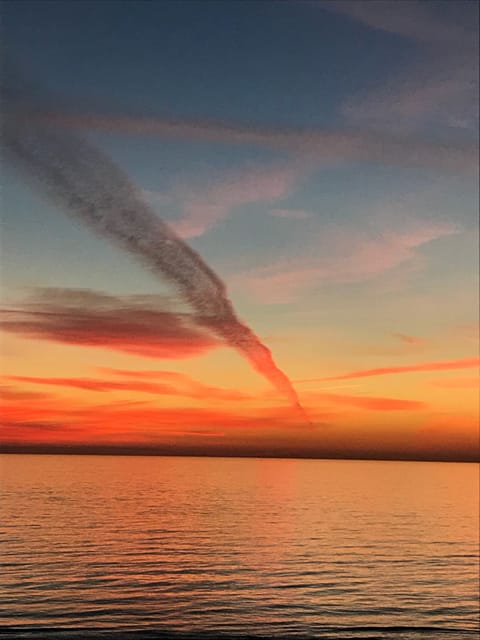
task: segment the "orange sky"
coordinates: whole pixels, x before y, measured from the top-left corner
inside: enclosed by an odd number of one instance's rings
[[[292,407],[260,377],[252,372],[239,356],[222,346],[210,346],[210,352],[192,358],[190,351],[182,358],[157,360],[123,352],[124,344],[88,346],[54,341],[48,335],[40,340],[41,323],[34,330],[32,318],[29,327],[30,337],[25,337],[19,324],[5,332],[3,346],[6,365],[2,381],[2,441],[7,450],[26,445],[85,446],[98,449],[113,447],[137,448],[175,452],[320,456],[453,458],[458,459],[474,458],[478,447],[478,359],[428,360],[409,351],[413,341],[400,341],[407,352],[392,361],[410,364],[343,372],[319,377],[293,380],[312,426],[306,425]],[[189,372],[194,363],[203,374],[196,378]],[[332,373],[332,369],[317,367],[317,373]],[[288,348],[282,352],[288,369]],[[292,353],[290,370],[295,368],[295,357]],[[148,351],[149,337],[144,346]]]

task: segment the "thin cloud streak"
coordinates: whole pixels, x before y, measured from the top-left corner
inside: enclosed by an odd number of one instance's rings
[[[342,380],[396,374],[422,372],[432,371],[455,370],[469,368],[478,368],[480,365],[480,358],[463,358],[465,359],[446,361],[434,362],[430,362],[401,366],[388,367],[356,371],[340,375],[313,379],[308,379],[296,380],[296,383],[306,383],[320,381],[325,381]]]
[[[8,385],[0,384],[0,397],[2,401],[13,402],[25,401],[26,402],[51,399],[48,393],[28,391],[23,389],[14,388]]]
[[[442,51],[427,57],[423,63],[402,73],[399,77],[392,79],[383,87],[373,89],[365,94],[349,98],[342,107],[342,113],[349,121],[357,126],[367,126],[375,129],[408,133],[425,126],[439,125],[454,128],[475,130],[478,122],[478,65],[472,62],[479,52],[460,54],[458,52]]]
[[[208,179],[203,181],[202,187],[190,187],[181,189],[175,196],[180,200],[183,213],[181,218],[170,223],[172,227],[182,238],[191,238],[201,236],[209,229],[229,216],[235,208],[261,202],[273,202],[287,198],[305,176],[312,172],[300,163],[291,162],[287,165],[276,165],[264,167],[251,167],[242,171],[232,171],[224,173],[219,181],[208,184]]]
[[[287,303],[317,285],[327,283],[353,283],[371,280],[388,271],[412,261],[415,257],[419,248],[437,239],[458,233],[458,227],[452,223],[439,221],[432,222],[410,221],[405,224],[403,229],[379,229],[378,224],[372,232],[367,229],[341,229],[324,225],[317,235],[325,245],[323,250],[316,246],[314,255],[308,255],[313,252],[306,247],[304,257],[292,259],[283,258],[265,267],[257,267],[234,277],[235,282],[253,291],[263,302],[276,303]]]
[[[361,396],[320,392],[308,392],[306,395],[310,402],[315,401],[319,401],[353,407],[365,410],[374,411],[413,411],[422,410],[427,407],[426,403],[422,401],[404,399],[398,398]]]
[[[138,392],[150,394],[188,397],[196,399],[206,399],[218,401],[244,401],[253,398],[249,395],[235,390],[224,389],[201,384],[185,375],[165,372],[163,376],[158,374],[157,378],[163,378],[166,382],[151,382],[137,379],[133,380],[114,380],[91,378],[73,378],[51,377],[20,376],[16,375],[4,376],[8,380],[32,384],[73,388],[95,392],[124,391]],[[127,371],[121,375],[128,375]]]
[[[136,381],[158,382],[173,389],[176,395],[183,395],[195,398],[206,398],[232,401],[241,400],[251,400],[259,397],[234,389],[228,389],[204,384],[196,380],[185,374],[173,371],[153,370],[128,370],[108,368],[99,368],[100,373]]]
[[[38,126],[57,127],[69,130],[102,131],[183,139],[194,141],[260,146],[286,151],[314,162],[337,164],[354,161],[366,161],[396,166],[406,166],[436,169],[444,171],[471,175],[476,173],[478,165],[477,145],[468,143],[458,144],[425,139],[416,136],[394,135],[369,131],[306,129],[280,129],[260,127],[237,123],[227,123],[203,120],[176,120],[159,117],[148,117],[139,115],[83,114],[52,111],[38,113],[19,114],[19,120],[35,121]]]
[[[422,48],[421,61],[396,77],[390,78],[384,87],[377,87],[363,95],[349,98],[343,106],[342,110],[347,119],[359,126],[367,126],[387,131],[412,131],[422,125],[443,125],[450,127],[476,129],[478,121],[478,51],[479,47],[477,3],[463,4],[463,9],[468,8],[469,22],[465,20],[460,24],[436,11],[437,3],[432,2],[369,0],[365,2],[358,0],[334,0],[319,5],[342,14],[371,28],[397,34],[417,42]]]
[[[462,44],[467,37],[475,38],[475,29],[471,29],[467,32],[459,26],[439,18],[430,11],[429,4],[435,4],[416,0],[366,0],[324,0],[316,6],[343,14],[372,28],[396,34],[426,44],[441,45]]]

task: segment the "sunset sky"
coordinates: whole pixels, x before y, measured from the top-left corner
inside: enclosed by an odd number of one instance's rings
[[[62,2],[4,2],[3,35],[10,59],[47,100],[48,117],[60,133],[80,135],[112,159],[135,184],[145,202],[183,238],[224,282],[238,316],[260,337],[295,388],[309,421],[239,353],[200,322],[178,290],[120,247],[108,242],[46,197],[6,154],[2,176],[1,275],[2,449],[115,450],[229,454],[470,459],[478,457],[479,348],[478,285],[478,6],[476,2],[409,1],[227,2]],[[38,104],[27,94],[26,103],[34,119]]]

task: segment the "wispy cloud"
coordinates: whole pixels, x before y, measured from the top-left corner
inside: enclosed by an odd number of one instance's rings
[[[42,392],[32,391],[21,389],[4,384],[0,384],[0,397],[3,401],[16,402],[23,401],[27,402],[41,400],[50,398],[50,394]]]
[[[389,335],[390,339],[386,342],[379,340],[373,345],[367,347],[365,352],[377,356],[389,356],[393,357],[417,354],[423,352],[433,345],[435,341],[401,333],[393,333]],[[395,341],[391,340],[392,337]]]
[[[113,403],[91,406],[78,405],[58,399],[49,403],[21,403],[0,405],[2,420],[2,431],[0,442],[4,444],[13,443],[27,444],[34,443],[66,443],[155,444],[169,439],[174,443],[178,437],[222,437],[228,432],[282,429],[295,429],[298,434],[299,427],[305,427],[305,423],[299,422],[298,413],[291,407],[237,411],[230,411],[217,408],[162,408],[136,403]]]
[[[428,61],[392,80],[384,87],[376,88],[365,94],[348,99],[342,107],[343,116],[357,125],[399,131],[409,131],[422,126],[441,125],[455,128],[474,129],[478,122],[478,70],[467,57],[457,56],[444,58],[442,63],[436,57],[435,64]]]
[[[459,25],[452,21],[448,22],[435,12],[435,3],[426,2],[418,0],[403,0],[399,2],[395,0],[323,0],[316,6],[341,13],[372,28],[402,36],[422,43],[438,45],[457,44],[465,39],[465,35],[475,38],[475,25]],[[465,3],[460,0],[455,4],[466,6],[476,4],[469,2]]]
[[[234,401],[251,399],[254,397],[238,389],[228,389],[204,384],[187,375],[182,373],[169,371],[135,370],[124,370],[103,368],[101,371],[107,374],[131,380],[154,381],[173,389],[176,395],[183,395],[189,397],[201,399]]]
[[[110,370],[106,369],[105,372],[127,378],[126,380],[84,377],[67,378],[59,377],[5,376],[9,380],[31,384],[73,388],[97,392],[119,391],[138,392],[159,396],[163,395],[187,397],[204,400],[215,401],[244,401],[253,397],[238,390],[231,390],[205,385],[183,374],[172,372],[142,372]]]
[[[241,123],[191,120],[176,120],[157,117],[145,117],[137,115],[89,114],[70,113],[51,110],[49,112],[25,114],[30,121],[34,117],[40,124],[45,123],[68,129],[113,131],[114,132],[212,142],[218,142],[235,145],[260,146],[287,152],[296,157],[321,166],[334,165],[355,161],[364,161],[396,166],[420,167],[462,174],[475,175],[478,165],[478,152],[476,143],[459,143],[434,140],[416,135],[395,134],[365,130],[354,131],[347,129],[284,129],[246,125]]]
[[[35,339],[46,340],[72,345],[110,349],[155,358],[183,358],[201,354],[218,346],[219,342],[208,333],[195,326],[191,316],[163,310],[159,304],[157,296],[129,296],[117,297],[87,290],[51,289],[37,289],[35,294],[24,303],[14,308],[0,310],[0,326],[4,331]]]
[[[333,227],[325,225],[317,235],[319,241],[315,249],[306,246],[302,257],[282,258],[264,267],[257,267],[235,277],[234,281],[251,290],[266,303],[283,303],[290,302],[313,287],[326,283],[352,283],[370,280],[388,271],[412,261],[417,255],[418,248],[432,241],[458,232],[458,227],[446,221],[418,221],[411,220],[404,223],[403,228],[393,228],[384,223],[382,232],[381,227],[374,225],[369,230],[367,225],[362,229]],[[310,234],[310,243],[315,238],[314,234]]]
[[[426,409],[427,405],[422,401],[384,397],[361,396],[320,392],[309,392],[306,396],[310,402],[315,401],[330,404],[330,403],[353,407],[369,411],[414,411]]]
[[[354,371],[339,375],[316,379],[298,380],[295,382],[301,383],[325,380],[339,380],[396,374],[448,370],[456,370],[468,368],[478,368],[480,365],[480,358],[465,358],[457,360],[418,363],[409,365],[385,367],[372,369]]]
[[[190,238],[200,236],[220,221],[230,216],[236,208],[259,202],[272,203],[283,200],[290,195],[307,173],[306,167],[293,162],[288,164],[271,166],[260,166],[225,173],[214,181],[209,180],[209,184],[195,187],[190,186],[177,189],[175,199],[180,202],[180,207],[183,213],[180,219],[170,224],[179,235],[185,238]]]
[[[414,336],[404,334],[400,333],[393,333],[392,335],[400,341],[409,345],[421,345],[425,344],[425,339]]]
[[[81,411],[63,412],[57,410],[56,414],[58,421],[50,418],[29,419],[25,416],[19,415],[2,421],[2,430],[0,441],[2,446],[15,444],[26,446],[34,444],[70,445],[77,444],[85,445],[92,444],[117,444],[150,445],[167,440],[177,442],[185,437],[193,441],[198,438],[223,438],[225,434],[220,430],[190,427],[186,424],[162,428],[156,431],[152,429],[149,434],[146,427],[139,423],[140,430],[136,431],[128,424],[112,429],[108,422],[108,414],[103,416],[105,423],[100,423],[91,417],[88,408]],[[120,416],[113,410],[111,418],[114,419]]]
[[[419,46],[417,62],[396,76],[389,79],[385,86],[376,87],[362,95],[350,97],[343,106],[343,113],[348,120],[358,125],[388,130],[407,131],[426,125],[442,125],[450,127],[475,128],[478,122],[478,9],[477,3],[459,1],[454,4],[404,0],[400,2],[393,0],[336,0],[332,2],[320,3],[322,7],[341,13],[373,29],[389,32],[413,41]],[[459,21],[457,17],[463,15],[470,19]]]

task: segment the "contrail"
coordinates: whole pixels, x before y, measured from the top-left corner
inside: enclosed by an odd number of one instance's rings
[[[237,317],[223,282],[208,265],[155,214],[141,198],[138,191],[128,178],[109,158],[82,139],[72,134],[63,132],[34,119],[8,113],[3,116],[3,132],[2,141],[18,164],[42,187],[45,192],[65,210],[79,218],[97,233],[108,238],[139,258],[157,274],[166,278],[174,284],[195,311],[198,322],[213,331],[227,343],[243,354],[255,369],[272,383],[296,408],[304,420],[308,421],[290,380],[275,363],[270,351],[247,325]]]

